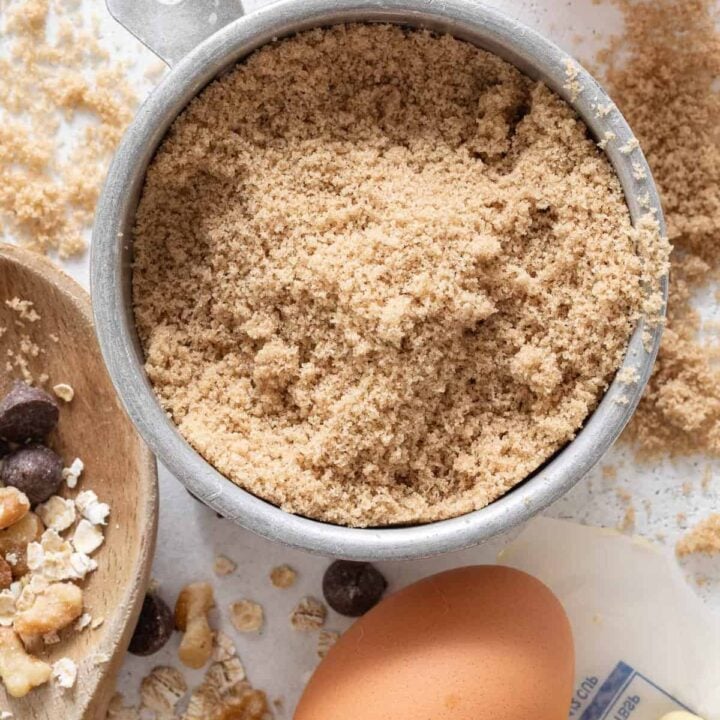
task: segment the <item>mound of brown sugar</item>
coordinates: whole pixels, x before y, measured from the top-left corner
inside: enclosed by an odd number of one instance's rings
[[[437,520],[482,507],[522,480],[574,436],[617,369],[642,301],[642,264],[635,247],[655,242],[654,228],[632,229],[617,177],[570,108],[554,94],[496,57],[457,40],[389,26],[350,25],[309,32],[265,47],[203,91],[175,122],[148,171],[135,229],[134,304],[148,374],[162,403],[189,442],[231,480],[290,511],[333,522],[358,526]]]
[[[609,89],[639,139],[659,187],[671,242],[676,247],[672,260],[668,322],[653,376],[626,435],[646,454],[720,453],[720,374],[712,360],[715,349],[705,347],[698,341],[699,317],[689,302],[694,289],[706,283],[720,268],[720,95],[716,86],[720,73],[720,41],[715,0],[616,0],[625,17],[625,31],[601,57],[609,66],[606,73]]]

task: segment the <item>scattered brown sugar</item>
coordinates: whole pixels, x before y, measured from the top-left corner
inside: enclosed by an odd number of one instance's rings
[[[720,554],[720,514],[712,514],[707,518],[700,522],[681,538],[676,545],[676,552],[678,556],[683,557],[692,554],[699,553],[709,555],[715,555]]]
[[[716,84],[720,73],[720,37],[714,0],[615,0],[625,17],[625,31],[600,58],[607,63],[606,79],[613,96],[641,142],[661,194],[670,239],[676,248],[672,260],[668,323],[653,376],[626,435],[646,455],[681,454],[703,451],[720,454],[720,373],[712,366],[712,351],[698,343],[699,317],[689,303],[693,289],[703,284],[720,269],[720,136],[719,132],[720,98]]]
[[[61,258],[76,254],[85,248],[83,233],[89,226],[108,162],[136,104],[136,98],[125,79],[125,68],[114,60],[97,40],[98,32],[92,22],[60,0],[6,0],[0,13],[0,30],[5,51],[0,63],[0,239],[13,239],[38,251],[57,253]]]
[[[162,404],[194,447],[232,480],[289,511],[348,525],[382,525],[436,520],[481,508],[518,483],[573,437],[616,371],[643,300],[641,278],[660,269],[639,255],[665,252],[652,222],[633,229],[620,187],[611,167],[567,104],[502,60],[455,39],[396,27],[353,25],[309,32],[265,47],[203,91],[174,124],[149,169],[135,228],[134,302],[148,373]]]
[[[47,352],[39,343],[41,338],[45,337],[42,329],[37,325],[42,318],[35,309],[33,302],[22,298],[14,297],[6,300],[0,307],[0,363],[4,363],[5,374],[21,377],[27,384],[44,385],[48,379],[47,373],[37,369],[42,367],[42,358]]]

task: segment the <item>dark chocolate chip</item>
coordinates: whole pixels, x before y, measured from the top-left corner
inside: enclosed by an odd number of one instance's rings
[[[6,455],[11,451],[11,449],[8,443],[1,439],[0,440],[0,459],[4,457]]]
[[[46,392],[20,381],[16,381],[9,392],[0,402],[0,438],[10,442],[22,443],[32,440],[43,440],[57,425],[59,414],[59,408],[54,399]]]
[[[15,487],[26,495],[32,506],[43,502],[56,493],[62,482],[62,474],[63,464],[61,458],[51,450],[43,446],[30,446],[16,450],[4,458],[0,472],[0,479],[4,485]]]
[[[165,602],[154,592],[149,592],[145,597],[139,618],[129,646],[129,651],[133,654],[140,656],[147,656],[156,653],[167,643],[171,636],[174,628],[174,622],[173,613]]]
[[[323,578],[323,594],[328,605],[337,612],[345,616],[356,617],[363,615],[378,603],[387,587],[387,583],[383,575],[370,563],[345,561],[340,560],[332,563],[327,569]]]

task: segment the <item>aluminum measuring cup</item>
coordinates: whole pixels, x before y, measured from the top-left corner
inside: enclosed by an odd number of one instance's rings
[[[132,223],[147,167],[170,124],[193,97],[220,74],[266,42],[307,29],[346,22],[391,22],[451,34],[503,57],[531,77],[542,81],[572,105],[597,139],[611,131],[616,138],[606,149],[620,181],[634,223],[648,210],[654,212],[664,233],[662,211],[651,173],[639,148],[624,154],[619,148],[634,138],[629,127],[599,84],[561,49],[528,28],[486,6],[466,0],[283,0],[244,16],[238,0],[181,0],[172,4],[152,0],[106,0],[111,13],[173,69],[140,108],[112,162],[97,210],[92,247],[91,285],[97,331],[106,364],[121,399],[139,431],[159,459],[197,497],[221,514],[265,537],[324,555],[371,560],[418,558],[469,547],[525,521],[568,491],[597,463],[628,422],[642,394],[659,347],[661,328],[641,318],[630,340],[623,367],[637,368],[639,381],[626,385],[615,379],[577,436],[524,482],[487,507],[453,519],[406,527],[356,529],[344,527],[292,515],[236,486],[216,470],[185,441],[160,406],[143,369],[143,357],[134,326],[131,295]],[[577,72],[575,89],[569,84],[568,63]],[[597,103],[612,105],[608,114],[595,113]],[[632,161],[644,171],[645,179],[633,174]],[[643,194],[650,200],[641,207],[638,197]],[[650,342],[642,343],[645,328]],[[667,295],[666,277],[661,288]]]

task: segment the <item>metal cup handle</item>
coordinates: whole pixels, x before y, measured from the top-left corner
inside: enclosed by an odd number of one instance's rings
[[[242,16],[244,12],[241,0],[106,0],[109,12],[118,22],[168,65],[172,67],[200,43],[226,25]]]

